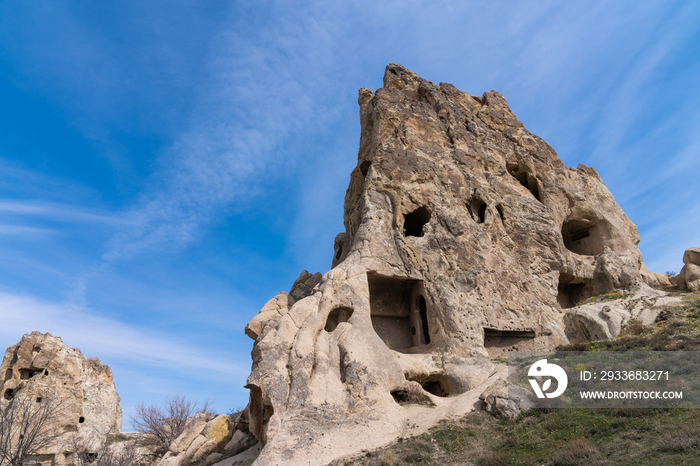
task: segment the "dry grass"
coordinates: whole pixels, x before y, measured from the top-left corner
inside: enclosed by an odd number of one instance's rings
[[[381,466],[393,466],[397,464],[396,454],[391,450],[387,450],[382,451],[381,458]]]
[[[574,466],[586,464],[602,464],[599,451],[595,448],[587,438],[583,437],[575,437],[566,444],[563,449],[559,451],[554,460],[554,464],[560,466]]]
[[[585,305],[586,304],[602,302],[620,299],[625,297],[627,295],[624,293],[620,293],[612,292],[608,293],[591,297],[578,303],[577,302],[577,306]]]
[[[663,452],[683,452],[696,450],[700,445],[700,410],[696,409],[689,409],[686,422],[682,423],[676,430],[672,431],[663,430],[659,432],[658,438],[656,442],[656,449]]]
[[[536,465],[582,465],[591,466],[612,464],[624,466],[641,465],[683,465],[698,464],[700,449],[700,410],[676,409],[570,409],[547,412],[531,411],[515,422],[497,420],[483,412],[471,413],[458,422],[445,422],[423,435],[408,439],[402,439],[387,448],[331,464],[361,466],[404,465],[440,466],[445,465],[475,466]]]

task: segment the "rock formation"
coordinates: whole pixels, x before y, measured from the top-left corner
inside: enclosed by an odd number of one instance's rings
[[[683,257],[684,266],[680,273],[680,278],[687,289],[691,291],[700,291],[700,247],[691,247],[686,250]]]
[[[60,409],[51,421],[54,425],[51,429],[66,433],[58,441],[41,453],[40,462],[59,465],[73,463],[73,447],[75,438],[80,438],[82,444],[101,445],[109,434],[121,432],[122,414],[110,367],[101,364],[100,359],[84,357],[80,350],[67,347],[59,337],[54,337],[49,333],[32,332],[23,336],[18,344],[8,347],[0,367],[0,392],[2,396],[0,403],[6,405],[31,391],[31,397],[38,403],[60,400]]]
[[[157,464],[161,466],[175,466],[188,465],[192,462],[196,462],[201,466],[205,466],[213,464],[223,457],[224,451],[232,456],[240,451],[233,450],[239,447],[239,438],[245,447],[250,447],[254,442],[250,441],[252,436],[245,435],[239,423],[231,420],[224,413],[215,417],[206,412],[197,414],[193,417],[188,419],[184,431],[172,443],[169,450]],[[234,430],[237,425],[239,435],[235,442],[231,442]]]
[[[383,87],[375,92],[365,88],[359,91],[361,133],[357,167],[352,171],[345,199],[345,231],[336,237],[332,268],[326,275],[302,273],[289,293],[282,292],[268,302],[245,329],[254,342],[252,371],[248,379],[250,430],[264,446],[256,464],[324,464],[341,455],[381,446],[401,436],[411,407],[399,403],[406,393],[419,392],[439,408],[482,383],[495,371],[492,359],[505,356],[508,349],[547,350],[566,342],[576,331],[565,326],[564,311],[587,297],[614,290],[642,288],[642,257],[638,249],[639,234],[592,167],[566,168],[550,146],[527,130],[510,110],[504,97],[493,91],[475,97],[445,83],[436,85],[393,63],[386,68]]]

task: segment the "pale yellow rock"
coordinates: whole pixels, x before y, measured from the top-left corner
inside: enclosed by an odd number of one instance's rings
[[[217,449],[218,444],[216,440],[212,439],[206,441],[200,445],[196,452],[191,456],[191,461],[197,462],[201,461],[205,459],[212,453]]]
[[[691,263],[692,264],[686,264],[682,269],[680,275],[685,284],[686,288],[690,291],[700,291],[700,265],[696,265]]]
[[[683,259],[684,264],[688,265],[689,264],[700,265],[700,247],[691,247],[684,252]]]
[[[231,425],[226,414],[220,414],[210,421],[206,425],[201,434],[205,436],[207,441],[214,441],[217,446],[221,445],[222,447],[226,444],[233,434]]]
[[[197,413],[196,415],[188,420],[185,428],[181,435],[176,438],[170,445],[170,451],[177,453],[186,451],[192,443],[200,434],[209,420],[209,415],[206,413]]]
[[[181,455],[181,463],[188,463],[192,461],[197,461],[199,460],[194,458],[196,454],[203,445],[207,443],[206,437],[200,434],[193,440],[187,448]],[[208,455],[208,454],[203,457],[198,459],[202,459]]]

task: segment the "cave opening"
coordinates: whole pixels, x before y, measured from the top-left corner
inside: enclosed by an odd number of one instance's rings
[[[418,347],[430,343],[430,335],[428,325],[428,317],[430,308],[423,294],[424,290],[421,280],[383,276],[375,273],[367,273],[369,289],[371,321],[375,332],[390,349],[403,352],[416,352]]]
[[[337,261],[338,260],[339,260],[342,254],[342,249],[343,251],[342,245],[342,244],[338,246],[336,254],[334,259]]]
[[[586,219],[574,219],[565,221],[562,227],[562,237],[566,248],[571,251],[580,255],[597,256],[603,252],[605,243],[601,229],[602,225]]]
[[[534,340],[536,335],[533,329],[512,330],[508,330],[484,327],[484,346],[491,358],[507,357],[509,351],[535,351]]]
[[[518,164],[507,165],[507,170],[514,178],[534,196],[537,201],[542,202],[541,197],[538,180],[535,176],[529,173]]]
[[[397,403],[407,403],[411,401],[411,398],[407,390],[395,390],[390,392],[391,395]]]
[[[371,163],[370,161],[363,161],[360,165],[360,171],[364,178],[367,174],[370,167]]]
[[[19,370],[20,374],[20,379],[22,380],[26,380],[30,379],[36,375],[40,373],[40,371],[33,370],[29,369],[21,369]]]
[[[422,343],[426,344],[430,344],[430,338],[428,326],[427,313],[427,305],[425,299],[422,295],[419,295],[418,303],[418,307],[421,324],[422,330],[422,336],[423,338]]]
[[[343,322],[347,322],[353,313],[352,309],[348,307],[339,307],[334,309],[330,312],[325,325],[324,330],[330,333],[335,330],[338,325]]]
[[[558,286],[558,290],[557,301],[562,308],[571,308],[576,306],[577,304],[585,299],[585,285],[582,283],[575,284],[569,283],[560,283]]]
[[[498,212],[502,222],[503,226],[505,226],[504,213],[503,205],[499,204],[495,207]]]
[[[431,217],[430,211],[425,207],[420,207],[415,210],[404,217],[404,227],[403,232],[405,237],[411,236],[416,237],[420,237],[424,236],[424,227],[429,221]]]
[[[422,388],[427,392],[439,397],[447,397],[449,394],[443,385],[439,380],[431,380],[421,384]]]
[[[478,198],[474,198],[467,206],[470,214],[472,218],[476,223],[481,224],[485,223],[485,218],[486,210],[487,206],[485,202]]]
[[[588,281],[576,280],[573,275],[567,274],[560,274],[558,288],[557,301],[561,308],[563,309],[575,307],[578,303],[586,299],[591,296],[590,287]]]

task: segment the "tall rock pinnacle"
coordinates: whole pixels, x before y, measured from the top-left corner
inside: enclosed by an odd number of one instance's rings
[[[254,342],[252,371],[248,379],[251,432],[265,445],[257,464],[302,464],[302,458],[321,465],[355,448],[371,449],[403,435],[409,408],[395,401],[408,393],[443,407],[484,383],[494,371],[493,359],[505,356],[507,349],[548,350],[568,341],[563,311],[585,298],[610,290],[642,288],[639,234],[592,167],[566,168],[550,145],[528,131],[509,109],[505,98],[492,90],[478,97],[460,91],[450,84],[435,85],[398,64],[386,67],[383,87],[374,93],[364,87],[359,93],[361,132],[357,166],[351,174],[344,207],[345,232],[337,235],[331,270],[324,275],[303,273],[290,291],[271,299],[245,329]]]

